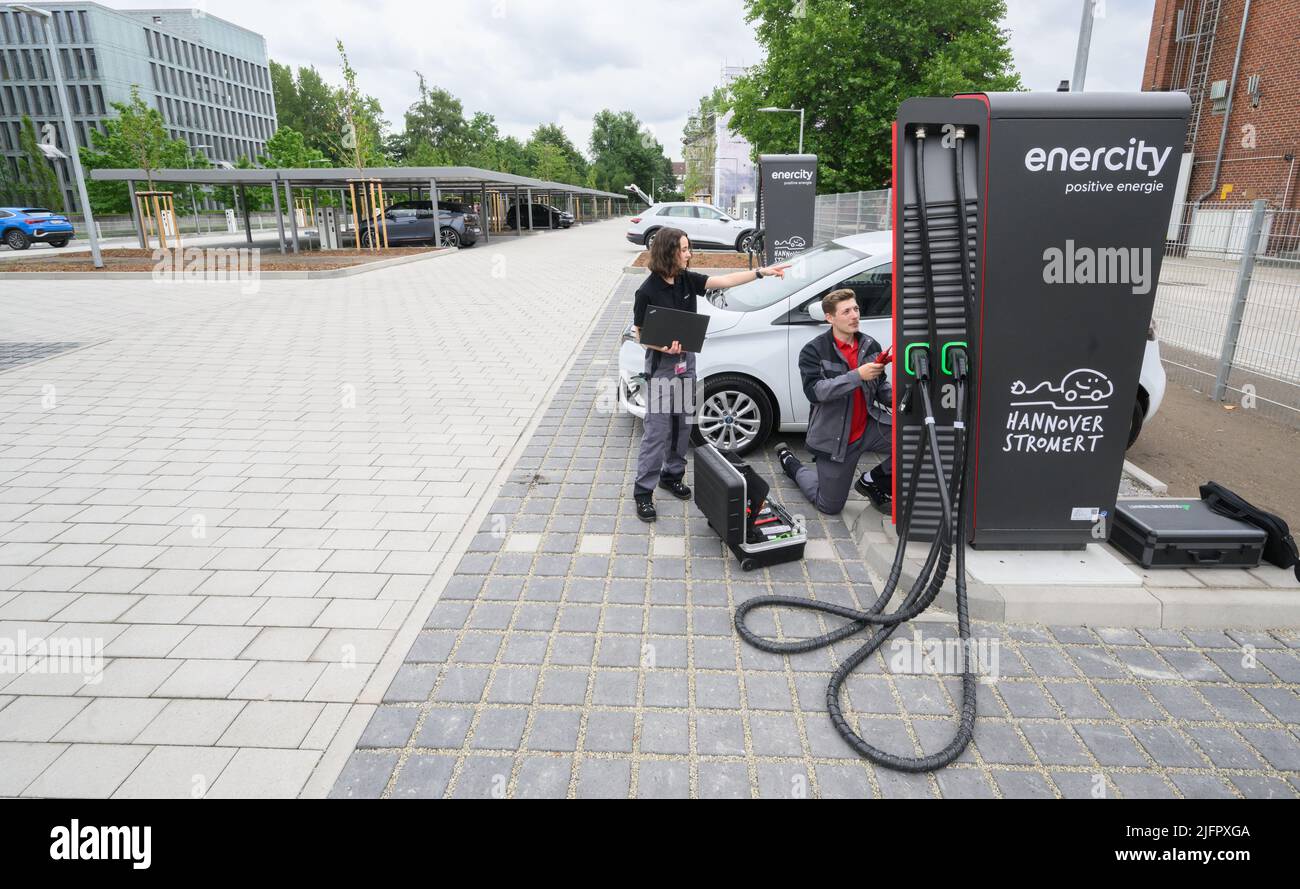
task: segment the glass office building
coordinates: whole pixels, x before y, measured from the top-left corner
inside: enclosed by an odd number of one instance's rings
[[[112,102],[129,103],[132,84],[138,86],[142,99],[160,112],[168,132],[215,162],[233,163],[243,157],[255,159],[277,127],[265,39],[261,35],[196,9],[115,10],[95,3],[31,3],[54,14],[50,24],[65,83],[67,101],[79,146],[89,146],[91,129],[103,129],[103,121],[113,115]],[[15,176],[21,118],[30,116],[39,134],[47,122],[58,127],[60,148],[68,148],[39,18],[0,5],[0,154]],[[60,162],[70,208],[78,205],[67,162]]]

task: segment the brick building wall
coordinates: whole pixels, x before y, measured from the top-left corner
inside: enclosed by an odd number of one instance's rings
[[[1187,199],[1193,201],[1213,185],[1216,190],[1206,201],[1247,201],[1266,198],[1274,208],[1300,208],[1300,160],[1289,160],[1300,153],[1300,0],[1254,0],[1251,6],[1218,184],[1213,184],[1213,168],[1224,120],[1223,112],[1212,112],[1208,85],[1217,80],[1230,80],[1246,0],[1222,0],[1204,96],[1199,130],[1193,150],[1194,164]],[[1177,9],[1187,6],[1189,18],[1198,4],[1193,0],[1156,0],[1142,84],[1144,90],[1182,89],[1187,85],[1172,83],[1177,45],[1175,38]],[[1261,75],[1261,94],[1256,106],[1246,89],[1249,75]]]

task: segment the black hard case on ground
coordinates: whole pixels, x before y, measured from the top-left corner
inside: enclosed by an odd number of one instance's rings
[[[1109,542],[1146,568],[1171,567],[1253,567],[1259,565],[1266,536],[1265,532],[1250,524],[1214,513],[1201,499],[1154,498],[1118,501]]]
[[[749,544],[746,539],[746,521],[747,485],[744,475],[713,446],[707,444],[694,449],[694,500],[712,528],[740,561],[744,571],[802,559],[807,538],[805,530],[784,508],[769,496],[766,503],[794,530],[788,538]]]

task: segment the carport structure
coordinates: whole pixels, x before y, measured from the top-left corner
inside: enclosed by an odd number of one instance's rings
[[[402,196],[402,200],[428,199],[436,203],[443,194],[458,194],[471,202],[476,196],[480,202],[485,243],[489,240],[494,224],[499,234],[504,228],[505,213],[510,205],[531,205],[535,199],[562,197],[577,222],[613,217],[617,200],[625,202],[628,196],[564,183],[551,182],[514,174],[460,166],[425,167],[226,169],[162,169],[148,173],[142,169],[99,169],[90,172],[95,181],[120,181],[127,182],[135,227],[142,249],[148,246],[135,198],[136,183],[145,182],[232,188],[237,193],[247,241],[252,244],[252,231],[246,191],[250,187],[271,188],[280,252],[300,252],[300,240],[293,194],[310,190],[336,192],[347,214],[349,186],[361,181],[377,182],[382,193]],[[439,226],[435,226],[435,245],[442,246]],[[525,228],[519,221],[515,234],[522,238]],[[532,211],[527,213],[527,228],[533,230]],[[358,221],[353,214],[350,231],[358,231]],[[290,219],[287,235],[283,217]]]

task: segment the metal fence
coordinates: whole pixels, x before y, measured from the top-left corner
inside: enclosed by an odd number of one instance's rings
[[[834,238],[862,232],[887,230],[890,226],[890,188],[872,191],[818,195],[815,200],[814,245],[825,243]]]
[[[197,218],[191,213],[178,212],[176,221],[182,234],[217,234],[228,233],[227,217],[222,213],[200,213]],[[136,236],[131,216],[127,214],[120,215],[96,214],[95,219],[98,236],[105,239],[114,238],[130,238]],[[250,219],[250,226],[254,232],[277,229],[275,212],[253,212]],[[68,214],[78,232],[83,232],[85,227],[84,218],[81,214]],[[236,234],[242,235],[244,231],[243,214],[236,216]],[[300,226],[315,226],[305,215],[300,218]],[[283,214],[283,220],[286,228],[290,225],[288,214]]]
[[[1153,316],[1169,381],[1186,385],[1222,401],[1233,401],[1289,423],[1300,425],[1300,211],[1269,209],[1265,201],[1235,204],[1217,202],[1197,208],[1189,203],[1180,207],[1171,220]]]

